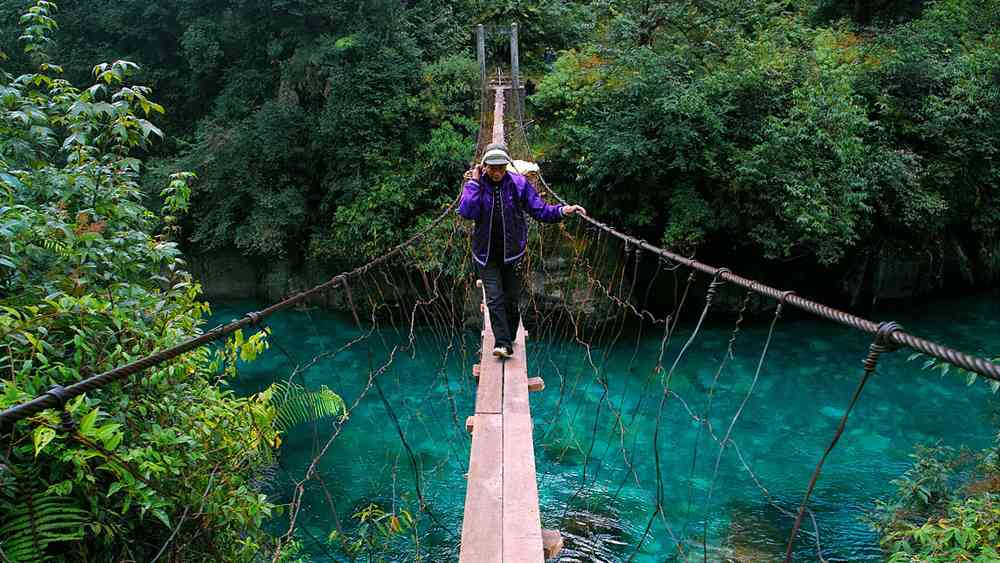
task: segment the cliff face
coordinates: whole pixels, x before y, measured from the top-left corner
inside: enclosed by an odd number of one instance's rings
[[[314,266],[298,272],[285,260],[276,260],[267,264],[252,261],[234,252],[221,251],[201,254],[192,254],[189,259],[191,273],[202,285],[204,298],[208,300],[255,299],[261,302],[272,303],[326,281],[340,272]],[[347,306],[340,292],[332,291],[311,300],[308,304],[346,310]]]
[[[1000,285],[1000,240],[988,248],[970,251],[952,239],[942,241],[939,251],[918,255],[889,250],[861,254],[845,265],[831,269],[790,267],[780,264],[760,264],[733,271],[783,289],[792,287],[801,295],[820,300],[837,307],[864,308],[887,302],[925,297],[945,291],[970,291]],[[340,270],[312,265],[297,271],[285,260],[263,263],[253,262],[233,252],[216,252],[190,256],[191,273],[201,282],[206,300],[253,299],[270,303],[328,280]],[[589,273],[574,268],[566,256],[554,255],[530,263],[532,271],[526,279],[522,308],[542,311],[560,308],[584,319],[601,320],[615,313],[616,308],[605,293],[609,288],[592,284],[593,279],[611,280],[615,274],[611,264],[597,264]],[[645,260],[635,278],[634,299],[640,299],[651,287],[649,309],[662,312],[669,310],[686,285],[688,271],[655,272],[655,261]],[[723,286],[715,302],[714,309],[733,313],[741,306],[743,289]],[[464,308],[467,325],[476,325],[480,322],[479,289],[469,292]],[[334,291],[312,300],[311,305],[340,309],[348,307],[341,292]],[[703,299],[707,279],[700,274],[690,289],[689,304]],[[754,296],[749,303],[749,311],[756,312],[773,309],[774,302]],[[628,291],[618,287],[610,289],[616,296]],[[628,269],[626,281],[631,282],[632,271]]]
[[[256,268],[244,257],[234,252],[215,252],[203,254],[188,254],[190,271],[194,277],[202,286],[204,298],[208,300],[244,299],[251,299],[257,296],[259,282]]]
[[[851,307],[869,300],[873,303],[909,299],[927,296],[943,291],[965,291],[993,287],[1000,283],[1000,240],[985,248],[967,249],[956,239],[950,238],[941,241],[937,249],[920,254],[901,250],[883,249],[878,252],[866,253],[855,258],[840,277],[840,291],[850,298]]]

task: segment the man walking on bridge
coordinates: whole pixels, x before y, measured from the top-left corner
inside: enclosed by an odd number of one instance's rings
[[[546,204],[523,175],[508,172],[507,167],[511,160],[505,144],[492,144],[487,146],[481,164],[465,174],[465,183],[457,212],[464,218],[475,221],[472,242],[472,252],[485,288],[487,305],[496,345],[493,351],[495,357],[508,358],[513,355],[513,343],[520,321],[519,305],[520,293],[520,279],[515,268],[525,253],[528,233],[525,213],[542,222],[555,223],[572,214],[586,214],[585,208],[575,205],[563,206]]]

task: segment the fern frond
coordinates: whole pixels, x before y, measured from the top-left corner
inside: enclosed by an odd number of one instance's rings
[[[279,382],[271,385],[272,395],[272,402],[276,410],[274,425],[277,430],[286,432],[299,424],[319,420],[323,418],[342,415],[346,413],[346,405],[341,397],[323,385],[319,391],[310,391],[299,385],[293,383]]]
[[[64,259],[68,259],[72,258],[73,253],[67,243],[61,240],[52,238],[47,238],[42,241],[42,245],[45,250],[55,253]]]
[[[46,549],[53,543],[82,540],[84,536],[84,526],[91,520],[89,512],[80,508],[72,498],[53,495],[35,495],[29,494],[24,496],[24,501],[6,508],[0,519],[0,545],[6,557],[18,563],[30,563],[48,560]]]

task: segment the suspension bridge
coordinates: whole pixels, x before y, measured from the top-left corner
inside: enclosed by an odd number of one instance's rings
[[[337,292],[362,334],[328,355],[356,346],[368,346],[369,376],[348,409],[356,409],[372,389],[378,394],[408,455],[421,512],[436,526],[455,539],[461,562],[539,561],[557,556],[563,541],[559,531],[542,529],[543,516],[549,508],[540,504],[535,455],[537,442],[528,393],[546,388],[542,378],[528,376],[545,364],[561,374],[553,350],[582,355],[600,395],[590,443],[579,449],[586,455],[577,487],[561,509],[565,517],[575,497],[583,496],[605,463],[590,471],[590,459],[621,455],[618,494],[632,481],[649,492],[646,526],[624,559],[635,560],[652,535],[662,533],[671,538],[667,556],[708,561],[720,558],[708,538],[708,522],[697,532],[686,516],[682,527],[671,523],[666,505],[679,494],[665,488],[664,413],[675,402],[697,427],[694,456],[703,437],[717,447],[704,503],[711,501],[726,452],[731,450],[762,495],[790,525],[784,557],[788,562],[809,548],[816,559],[824,560],[817,518],[809,504],[825,462],[843,435],[850,416],[883,356],[902,347],[1000,382],[1000,365],[908,333],[895,322],[877,323],[658,247],[588,216],[568,225],[538,227],[525,260],[525,275],[558,286],[547,302],[538,290],[529,292],[527,308],[533,323],[532,339],[549,342],[547,349],[533,348],[525,326],[518,327],[514,358],[502,362],[492,357],[493,336],[481,293],[471,273],[467,240],[454,212],[457,199],[412,237],[377,258],[272,305],[136,361],[47,392],[0,414],[0,427],[29,426],[44,409],[59,409],[68,434],[76,423],[64,409],[68,400],[165,365],[169,360],[243,330],[261,328],[273,314]],[[871,336],[871,343],[862,355],[861,375],[795,506],[777,501],[752,468],[733,433],[760,379],[775,328],[783,310],[794,308]],[[449,389],[453,423],[470,432],[464,510],[460,530],[442,521],[422,486],[420,462],[407,438],[407,430],[383,391],[380,378],[400,355],[415,355],[416,327],[425,325],[442,348],[442,366],[457,359],[476,381],[473,412],[461,412]],[[477,28],[477,53],[480,64],[481,102],[477,155],[491,142],[506,142],[516,160],[532,160],[523,114],[523,88],[520,82],[516,25],[506,29],[512,43],[509,74],[486,75],[485,28]],[[739,290],[740,313],[701,407],[682,396],[674,379],[721,291]],[[773,316],[749,386],[725,425],[714,425],[710,415],[721,378],[740,338],[744,312],[752,298],[774,302]],[[655,329],[660,346],[632,406],[609,400],[608,351],[621,341],[628,318]],[[340,433],[346,420],[320,444],[289,505],[289,529],[277,542],[274,561],[294,534],[306,483],[318,478],[316,467]],[[659,276],[671,278],[674,296],[670,313],[658,316],[648,305]],[[703,302],[672,360],[665,358],[687,304],[700,297]],[[464,327],[468,303],[479,303],[482,330],[476,350],[466,349]],[[633,428],[641,415],[654,421],[650,452],[638,452],[639,433]],[[652,487],[640,482],[638,463],[651,463],[657,479]],[[602,412],[610,431],[602,453],[595,445]],[[538,174],[536,188],[563,204],[568,203]],[[576,416],[561,409],[564,395],[575,393],[575,384],[560,382],[557,413]],[[804,524],[815,546],[803,547],[799,535]],[[587,321],[597,307],[608,315],[606,322]],[[685,494],[688,516],[692,513],[694,489],[690,485]],[[639,282],[642,270],[654,272],[643,290]],[[641,362],[637,338],[629,366]],[[697,459],[690,461],[689,483],[693,483]],[[395,344],[384,336],[386,330],[401,336]],[[442,262],[450,257],[458,263],[450,267]]]

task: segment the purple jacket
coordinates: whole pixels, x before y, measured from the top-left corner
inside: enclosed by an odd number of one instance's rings
[[[473,259],[481,265],[487,264],[490,252],[496,251],[489,248],[493,228],[502,228],[504,244],[503,253],[505,263],[513,263],[524,255],[526,247],[528,231],[525,212],[536,220],[548,223],[556,223],[562,219],[561,205],[547,205],[540,197],[524,176],[507,172],[501,180],[500,191],[502,199],[501,211],[502,225],[492,225],[493,182],[484,173],[480,181],[469,180],[465,184],[457,212],[464,218],[475,221],[472,243]]]

